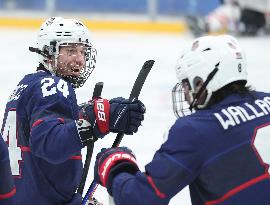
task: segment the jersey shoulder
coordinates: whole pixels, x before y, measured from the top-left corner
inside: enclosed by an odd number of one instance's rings
[[[175,152],[188,153],[194,155],[194,158],[200,158],[202,161],[207,159],[209,157],[209,153],[211,153],[206,150],[211,150],[215,149],[216,145],[216,138],[222,131],[218,126],[217,121],[214,117],[209,110],[207,111],[197,112],[191,115],[182,118],[178,118],[175,122],[171,127],[168,133],[168,138],[164,145],[167,146],[168,150]]]
[[[75,92],[70,83],[61,78],[42,71],[40,71],[35,73],[26,75],[20,82],[9,98],[9,101],[16,100],[21,98],[24,103],[28,103],[30,99],[36,102],[42,101],[42,104],[58,103],[63,104],[77,104]]]
[[[66,113],[66,115],[72,117],[77,116],[78,110],[76,95],[74,90],[71,84],[63,79],[59,77],[55,76],[43,71],[38,71],[38,72],[26,75],[19,83],[16,88],[12,93],[8,101],[7,108],[9,110],[16,107],[17,113],[20,117],[25,116],[25,112],[30,115],[40,113],[52,112],[59,113]]]
[[[72,87],[70,83],[59,77],[54,75],[52,75],[46,72],[41,71],[31,74],[27,75],[21,82],[21,84],[29,86],[29,89],[27,89],[31,94],[35,94],[37,98],[42,98],[46,97],[53,98],[60,98],[65,97],[63,98],[68,98],[75,95],[74,89]]]

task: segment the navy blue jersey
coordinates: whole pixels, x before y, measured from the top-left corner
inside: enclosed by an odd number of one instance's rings
[[[79,205],[82,197],[74,193],[79,183],[82,172],[82,160],[80,151],[82,146],[76,126],[75,120],[78,120],[78,107],[75,93],[71,85],[62,79],[47,72],[40,71],[35,73],[27,75],[22,79],[10,97],[6,106],[2,129],[3,136],[7,136],[8,140],[12,174],[14,178],[17,190],[16,199],[18,205],[61,205],[65,204],[74,205]]]
[[[183,189],[185,186],[189,185],[192,203],[194,205],[270,205],[270,172],[269,168],[270,160],[270,94],[256,92],[252,92],[252,96],[241,97],[235,94],[229,96],[222,101],[208,109],[201,110],[189,116],[177,119],[174,125],[170,128],[167,140],[155,154],[153,159],[145,168],[145,173],[139,172],[134,176],[126,173],[122,173],[116,176],[113,182],[112,192],[115,201],[117,205],[141,205],[145,204],[164,205],[169,203],[170,199]]]
[[[7,145],[4,141],[1,135],[0,136],[0,205],[11,205],[15,204],[15,201],[14,196],[16,192],[16,191],[11,173],[9,157],[8,152]]]

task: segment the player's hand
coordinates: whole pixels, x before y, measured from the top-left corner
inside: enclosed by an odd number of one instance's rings
[[[119,132],[130,135],[137,132],[139,127],[144,119],[145,107],[143,103],[139,100],[135,100],[133,101],[119,97],[110,100],[110,119],[109,128],[111,132],[112,132],[118,133]]]
[[[124,172],[132,174],[136,174],[137,171],[139,171],[136,160],[135,156],[129,148],[125,147],[118,147],[116,148],[111,148],[107,149],[103,148],[100,153],[97,154],[96,159],[94,170],[94,178],[96,182],[107,188],[108,193],[112,196],[112,183],[115,176],[120,173]]]
[[[97,98],[95,99],[90,101],[83,104],[79,106],[79,116],[80,120],[77,121],[77,127],[80,132],[80,130],[84,131],[83,135],[83,137],[87,135],[92,135],[92,139],[94,136],[94,139],[101,138],[108,133],[109,133],[110,109],[111,107],[109,101],[106,99],[101,98]],[[84,124],[89,126],[84,126],[83,129],[79,126],[78,127],[78,122],[79,122],[81,121],[85,122]],[[88,132],[85,135],[84,133]],[[82,134],[81,137],[82,139]]]
[[[137,132],[138,128],[141,124],[144,118],[145,108],[144,104],[138,100],[133,101],[119,97],[118,98],[114,98],[109,101],[105,99],[99,98],[85,104],[80,107],[80,117],[88,121],[93,131],[93,135],[98,138],[101,138],[109,132],[109,131],[117,133],[119,132],[130,135]]]

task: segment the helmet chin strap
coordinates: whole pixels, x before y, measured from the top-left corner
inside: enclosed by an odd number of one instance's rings
[[[52,57],[48,54],[47,54],[39,49],[40,48],[29,47],[29,51],[37,53],[41,55],[46,58],[50,58],[49,59]]]
[[[40,50],[39,48],[29,47],[29,51],[37,53],[41,55],[49,60],[52,59],[53,56]],[[52,75],[57,75],[51,71],[53,71],[53,67],[49,62],[48,65],[45,66],[43,63],[43,65],[47,71],[48,70]]]
[[[29,46],[29,51],[37,53],[41,55],[46,58],[51,59],[54,54],[56,50],[56,46],[57,42],[56,41],[52,41],[51,40],[50,45],[47,49],[48,49],[47,52],[45,52],[38,48],[30,47]]]
[[[216,64],[214,69],[211,71],[207,77],[206,81],[204,82],[199,90],[195,96],[192,102],[189,107],[190,111],[192,111],[192,108],[196,106],[198,100],[201,96],[203,92],[206,88],[210,81],[212,80],[216,73],[217,73],[220,62]]]

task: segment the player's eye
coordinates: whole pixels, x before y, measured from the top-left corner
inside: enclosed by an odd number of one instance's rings
[[[71,49],[67,49],[67,55],[69,56],[73,56],[77,54],[77,50],[74,48],[69,48]]]

